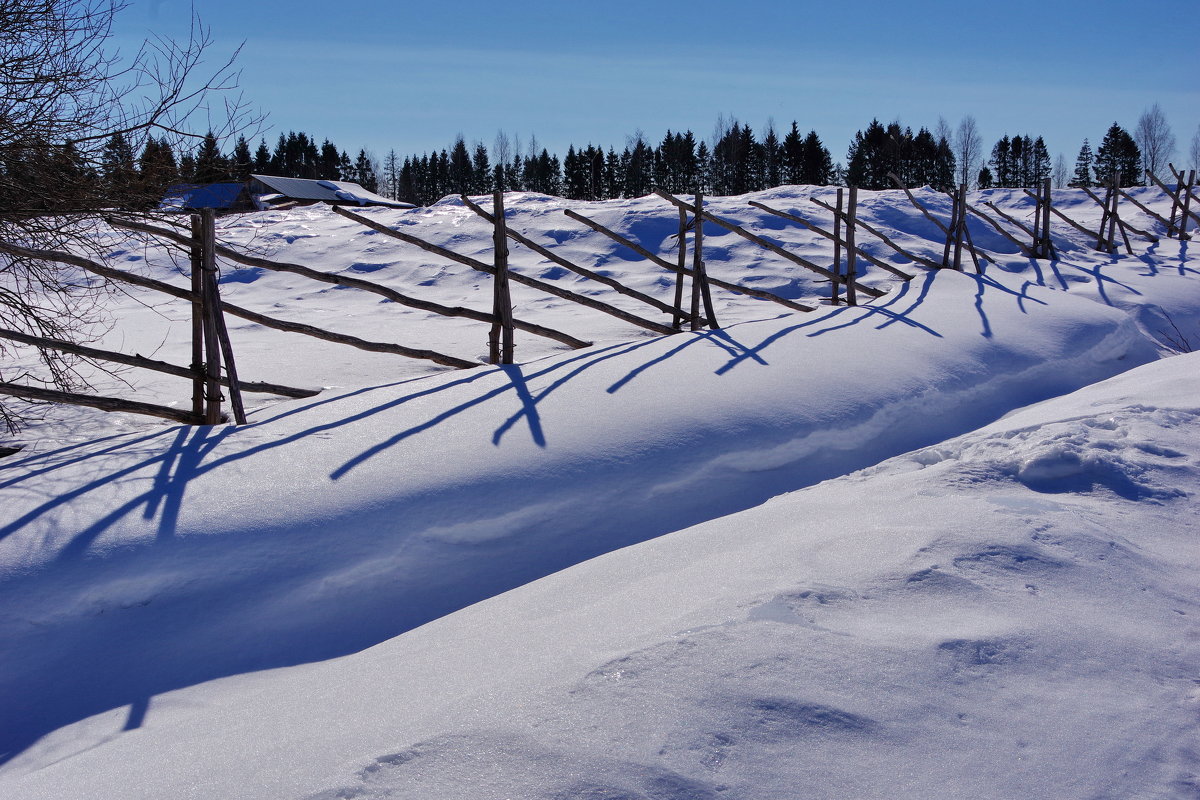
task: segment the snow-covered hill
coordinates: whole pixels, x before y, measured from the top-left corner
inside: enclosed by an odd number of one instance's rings
[[[27,450],[0,462],[0,637],[0,788],[13,797],[631,797],[1184,797],[1200,783],[1194,752],[1179,741],[1195,718],[1196,486],[1200,454],[1195,356],[1167,356],[1166,339],[1200,334],[1200,281],[1185,242],[1137,242],[1134,257],[1096,254],[1081,234],[1057,227],[1060,260],[1032,263],[995,232],[972,226],[976,244],[994,253],[983,275],[925,271],[864,236],[871,253],[918,275],[910,284],[864,264],[864,281],[889,293],[863,306],[796,314],[756,299],[717,293],[722,330],[654,338],[613,318],[514,287],[518,315],[597,342],[584,351],[518,334],[520,365],[459,371],[291,340],[241,323],[231,331],[243,376],[329,389],[306,401],[255,400],[247,427],[189,428],[68,410],[24,434]],[[222,237],[285,260],[369,277],[426,299],[487,309],[490,280],[315,208],[228,218]],[[247,268],[227,270],[222,289],[231,302],[363,336],[481,358],[487,326],[401,309],[374,296]],[[570,206],[670,257],[676,212],[659,198],[582,205],[529,194],[509,199],[511,225],[578,262],[669,301],[671,277],[561,214]],[[829,291],[820,279],[742,239],[705,228],[709,273],[809,301]],[[710,209],[823,264],[832,252],[821,237],[747,206],[747,198],[822,221],[807,187],[787,187],[744,198],[715,198]],[[186,363],[186,309],[141,305],[126,299],[106,343]],[[471,256],[489,252],[490,227],[455,200],[425,210],[373,212],[376,219]],[[863,193],[862,217],[917,254],[940,259],[940,233],[896,192]],[[514,267],[644,314],[636,304],[514,247]],[[168,252],[113,238],[115,259],[161,277],[173,273]],[[184,403],[189,385],[135,377],[142,398]],[[1072,192],[1055,199],[1064,212],[1096,228],[1098,206]],[[1018,216],[1032,207],[1007,189],[990,198]],[[1141,191],[1143,201],[1165,213],[1160,192]],[[943,215],[947,205],[928,191],[918,195]]]

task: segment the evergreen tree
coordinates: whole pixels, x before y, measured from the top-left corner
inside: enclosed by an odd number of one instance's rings
[[[254,172],[257,174],[268,174],[271,168],[271,153],[264,139],[260,139],[260,143],[255,152],[254,159]]]
[[[957,161],[954,150],[947,136],[940,136],[937,143],[937,154],[933,178],[930,183],[933,188],[944,191],[948,190],[954,186],[954,177],[956,173]]]
[[[1094,157],[1088,140],[1085,138],[1077,157],[1074,173],[1071,185],[1078,187],[1090,187],[1094,185],[1093,177]]]
[[[395,199],[405,202],[411,203],[415,205],[420,204],[420,198],[416,191],[414,177],[412,158],[406,158],[400,169]]]
[[[230,167],[231,177],[238,181],[248,181],[253,168],[253,160],[248,142],[244,136],[238,136],[230,161]]]
[[[981,169],[978,175],[977,184],[979,189],[990,189],[993,185],[993,177],[989,167],[985,165]]]
[[[762,144],[763,163],[762,172],[763,177],[762,188],[773,188],[782,184],[782,164],[783,158],[782,145],[778,138],[773,125],[769,125]]]
[[[605,157],[604,171],[605,199],[613,199],[621,197],[625,180],[620,158],[611,145]]]
[[[1124,187],[1141,185],[1139,172],[1141,159],[1141,153],[1132,136],[1118,124],[1114,122],[1106,134],[1097,152],[1094,167],[1098,184],[1107,184],[1114,175],[1120,174],[1120,185]]]
[[[493,176],[489,161],[489,156],[486,148],[480,141],[475,144],[472,160],[472,166],[474,181],[472,189],[472,194],[486,194],[493,191]]]
[[[398,198],[401,166],[398,156],[394,149],[390,149],[384,160],[380,193],[384,196],[394,200]]]
[[[1032,172],[1030,176],[1035,184],[1039,184],[1047,178],[1051,178],[1052,165],[1049,153],[1042,137],[1038,136],[1034,141],[1031,148],[1032,160]]]
[[[1014,185],[1014,173],[1012,161],[1012,145],[1009,137],[1006,133],[993,147],[990,162],[990,164],[994,171],[989,170],[989,177],[994,179],[994,185],[1001,187],[1010,187]],[[984,187],[980,184],[980,188],[991,188],[991,185]],[[984,174],[981,169],[980,175]]]
[[[815,130],[810,130],[803,141],[800,171],[797,182],[807,185],[824,186],[830,184],[833,179],[833,164],[830,152],[824,146]]]
[[[203,138],[195,156],[195,170],[193,178],[194,182],[201,185],[226,181],[230,178],[230,168],[228,160],[221,153],[215,135],[210,130]]]
[[[449,169],[450,177],[450,191],[456,194],[468,194],[473,190],[475,183],[473,165],[463,137],[459,135],[451,148]]]
[[[793,121],[790,129],[785,136],[781,146],[781,180],[786,184],[792,185],[804,183],[802,176],[803,172],[805,140],[800,135],[796,121]]]
[[[137,192],[138,174],[132,147],[122,133],[113,134],[107,141],[101,154],[101,173],[103,181],[105,199],[108,203],[121,208],[129,208],[135,206],[138,202],[135,196]]]
[[[890,182],[886,175],[892,170],[894,158],[890,154],[891,146],[887,130],[874,118],[865,131],[858,131],[848,150],[845,180],[849,185],[870,189],[885,189]]]
[[[184,152],[179,159],[179,173],[180,181],[184,183],[191,183],[195,182],[196,161],[194,156],[190,153]]]
[[[165,138],[158,140],[149,136],[139,161],[141,206],[145,208],[154,208],[163,196],[167,188],[179,181],[178,167],[171,147]]]
[[[571,145],[563,162],[564,172],[564,197],[568,199],[585,199],[588,189],[588,178],[586,167],[582,162],[573,145]]]
[[[340,170],[340,154],[336,146],[326,138],[319,151],[317,167],[317,179],[332,181],[342,180],[343,176]]]
[[[701,141],[698,145],[697,150],[697,161],[696,182],[695,191],[710,193],[712,192],[712,159],[708,146],[706,142]]]

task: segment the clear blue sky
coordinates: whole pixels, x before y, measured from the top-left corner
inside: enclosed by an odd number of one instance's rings
[[[202,0],[195,5],[215,37],[214,58],[242,43],[243,92],[269,115],[265,137],[271,146],[280,131],[302,130],[352,152],[363,146],[380,158],[391,148],[404,155],[448,147],[457,135],[491,145],[498,128],[564,154],[568,144],[622,145],[638,128],[654,143],[670,128],[710,138],[718,113],[730,114],[760,133],[770,119],[782,131],[795,119],[803,130],[816,129],[837,160],[844,160],[849,139],[873,118],[933,128],[941,115],[954,126],[965,113],[975,115],[987,149],[1004,133],[1043,135],[1052,154],[1063,152],[1072,163],[1084,136],[1095,145],[1114,120],[1131,130],[1142,111],[1158,101],[1178,138],[1177,165],[1200,121],[1200,92],[1194,46],[1200,32],[1200,6],[1193,0],[1122,2],[1024,0],[903,3],[854,0],[845,3],[750,0],[658,2],[654,0],[397,2],[378,0]],[[187,34],[189,0],[134,0],[120,18],[118,35],[124,42],[154,32],[177,37]]]

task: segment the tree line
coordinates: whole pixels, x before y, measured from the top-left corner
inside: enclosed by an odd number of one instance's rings
[[[1159,170],[1175,145],[1157,104],[1142,117],[1133,135],[1114,121],[1095,152],[1086,138],[1070,171],[1062,154],[1053,164],[1042,135],[1004,134],[983,159],[972,118],[966,118],[955,132],[942,119],[934,131],[873,120],[851,140],[844,163],[835,161],[815,130],[804,133],[794,120],[782,138],[770,124],[760,137],[748,125],[720,116],[710,144],[690,131],[668,132],[657,144],[651,144],[639,130],[622,148],[570,144],[564,158],[539,145],[534,137],[524,149],[519,139],[500,132],[490,150],[481,141],[469,146],[461,135],[448,149],[402,157],[391,149],[381,163],[363,148],[354,160],[327,138],[321,142],[304,132],[281,133],[273,149],[263,138],[255,149],[240,135],[229,153],[223,154],[213,133],[206,135],[194,150],[176,153],[166,139],[149,138],[138,155],[118,132],[106,143],[99,170],[71,169],[70,158],[59,153],[60,169],[83,187],[81,196],[93,196],[96,182],[111,205],[152,208],[170,184],[245,181],[253,173],[302,178],[352,181],[392,199],[426,206],[450,194],[482,195],[495,190],[537,192],[577,200],[600,200],[642,196],[657,188],[674,193],[736,195],[784,185],[853,185],[868,189],[893,188],[893,173],[907,186],[930,186],[944,191],[963,181],[982,188],[1028,187],[1050,177],[1058,187],[1103,185],[1118,173],[1124,186],[1141,185],[1143,169]]]

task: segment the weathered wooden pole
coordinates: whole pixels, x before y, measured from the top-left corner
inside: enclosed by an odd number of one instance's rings
[[[204,414],[205,424],[211,425],[220,424],[222,395],[220,386],[221,358],[217,327],[218,301],[214,293],[216,268],[215,257],[215,212],[211,209],[201,209],[201,247],[203,323],[206,364],[205,377],[205,407]],[[210,274],[215,280],[209,280]]]
[[[1180,226],[1180,230],[1179,239],[1182,241],[1190,239],[1187,233],[1187,228],[1190,211],[1189,208],[1192,195],[1192,191],[1196,181],[1196,170],[1192,169],[1189,173],[1188,179],[1185,186],[1181,187],[1183,194],[1182,216]]]
[[[703,266],[703,200],[702,193],[697,191],[695,198],[695,229],[693,239],[693,260],[690,311],[691,317],[691,330],[696,331],[700,329],[701,273]]]
[[[844,190],[839,187],[836,192],[836,210],[834,214],[834,256],[831,270],[834,276],[831,282],[831,304],[835,306],[839,305],[839,285],[841,265],[841,251],[842,243],[841,236]]]
[[[701,251],[701,243],[703,223],[703,194],[697,191],[695,198],[696,213],[695,258],[693,269],[693,280],[699,282],[708,328],[712,330],[721,328],[715,316],[715,311],[712,301],[710,287]],[[693,308],[693,315],[697,310]]]
[[[846,260],[847,264],[846,279],[846,298],[848,306],[857,306],[856,280],[857,276],[856,267],[856,247],[855,242],[857,199],[857,186],[850,186],[849,189],[845,221],[846,225]]]
[[[687,253],[686,241],[687,227],[687,214],[685,209],[679,208],[678,250],[677,263],[679,270],[676,275],[672,328],[676,330],[682,330],[682,321],[685,314],[682,307]]]
[[[1055,258],[1055,253],[1053,243],[1050,233],[1050,220],[1052,205],[1052,183],[1051,178],[1047,177],[1043,179],[1043,190],[1045,201],[1044,215],[1043,219],[1042,232],[1044,239],[1045,250],[1047,258]]]
[[[512,364],[514,355],[513,319],[509,283],[508,250],[503,191],[497,190],[493,193],[494,245],[494,297],[493,314],[496,320],[492,327],[489,340],[491,364]]]
[[[955,232],[954,250],[953,257],[953,268],[957,271],[962,271],[961,257],[962,253],[963,237],[963,232],[965,225],[966,183],[961,183],[958,189],[958,199],[956,203],[957,209],[957,224]]]
[[[203,267],[202,249],[203,229],[200,214],[191,214],[191,229],[190,262],[192,299],[191,306],[191,326],[192,346],[191,367],[193,371],[193,414],[197,420],[204,417],[205,377],[204,350]]]
[[[1033,220],[1032,243],[1032,248],[1035,254],[1040,258],[1044,256],[1042,247],[1044,239],[1042,226],[1043,222],[1044,201],[1042,187],[1040,181],[1036,186],[1036,193],[1034,194],[1035,204],[1035,212]]]
[[[946,268],[950,267],[953,244],[958,228],[958,221],[960,210],[958,193],[957,188],[949,194],[952,200],[952,211],[950,223],[946,230],[946,236],[941,267]]]

